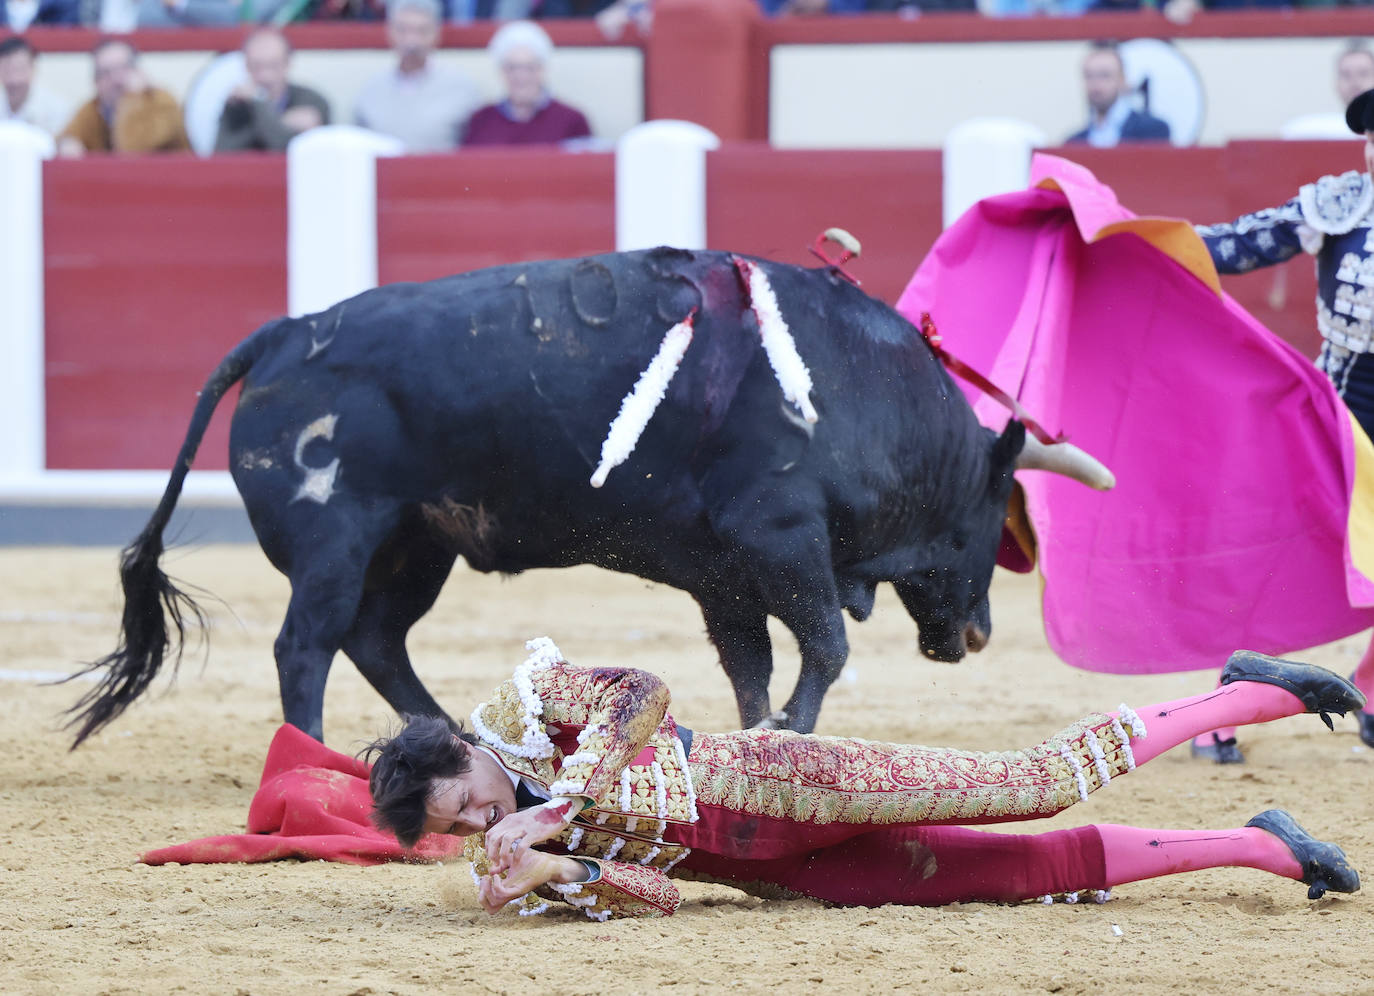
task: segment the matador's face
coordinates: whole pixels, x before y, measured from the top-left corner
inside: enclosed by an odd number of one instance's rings
[[[469,747],[471,763],[469,770],[455,777],[435,779],[426,806],[425,832],[466,836],[485,832],[506,816],[517,810],[513,783],[503,767],[486,751]]]
[[[1374,175],[1374,131],[1366,131],[1365,135],[1364,152],[1365,170]]]

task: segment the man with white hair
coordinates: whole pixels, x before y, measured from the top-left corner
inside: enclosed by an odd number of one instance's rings
[[[510,21],[497,31],[488,45],[488,51],[500,71],[505,87],[505,99],[481,108],[472,115],[462,142],[463,146],[527,144],[551,144],[590,137],[591,129],[583,113],[551,97],[547,88],[547,68],[554,46],[546,32],[532,21]]]
[[[436,64],[431,57],[439,42],[441,10],[436,0],[392,0],[388,9],[387,26],[390,43],[397,56],[397,66],[366,81],[355,105],[355,122],[361,126],[399,138],[409,153],[429,153],[455,149],[464,125],[479,100],[476,87],[466,75],[456,69]]]

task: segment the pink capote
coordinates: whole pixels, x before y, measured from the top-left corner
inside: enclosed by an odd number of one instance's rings
[[[1020,474],[1039,548],[1045,626],[1051,647],[1069,664],[1099,672],[1147,673],[1217,667],[1238,647],[1280,654],[1339,638],[1374,624],[1374,584],[1353,565],[1347,534],[1357,464],[1351,420],[1326,377],[1222,293],[1198,236],[1184,222],[1136,218],[1088,170],[1054,156],[1036,155],[1029,189],[980,201],[939,238],[898,301],[897,309],[914,322],[930,311],[949,350],[1013,395],[1051,432],[1059,431],[1110,466],[1119,484],[1104,494],[1050,473]],[[1007,411],[969,385],[960,382],[983,423],[1001,428]]]

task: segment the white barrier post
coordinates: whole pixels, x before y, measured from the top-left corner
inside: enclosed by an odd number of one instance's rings
[[[288,312],[294,316],[325,310],[339,301],[378,285],[376,182],[376,158],[401,154],[405,150],[398,139],[353,126],[339,125],[310,129],[292,140],[287,149],[288,229]]]
[[[45,467],[45,358],[43,294],[42,161],[55,153],[53,139],[45,132],[22,122],[0,121],[0,303],[4,363],[0,363],[0,426],[4,427],[6,442],[0,449],[0,478],[28,478],[41,474]]]
[[[1020,120],[1007,118],[975,118],[960,123],[946,136],[943,152],[943,225],[948,227],[976,202],[986,197],[1024,189],[1029,182],[1031,153],[1046,144],[1046,136],[1036,127]]]
[[[616,250],[625,251],[665,245],[686,249],[706,248],[706,152],[718,148],[721,140],[712,132],[692,122],[656,119],[628,130],[617,142],[615,169],[615,226]]]

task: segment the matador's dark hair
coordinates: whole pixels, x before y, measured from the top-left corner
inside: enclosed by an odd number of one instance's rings
[[[372,822],[381,829],[393,833],[404,847],[413,847],[422,835],[426,814],[426,805],[434,779],[456,777],[468,771],[471,765],[470,746],[478,741],[458,724],[456,733],[444,718],[427,716],[407,716],[400,733],[373,741],[358,756],[370,765],[369,787],[373,802]]]

